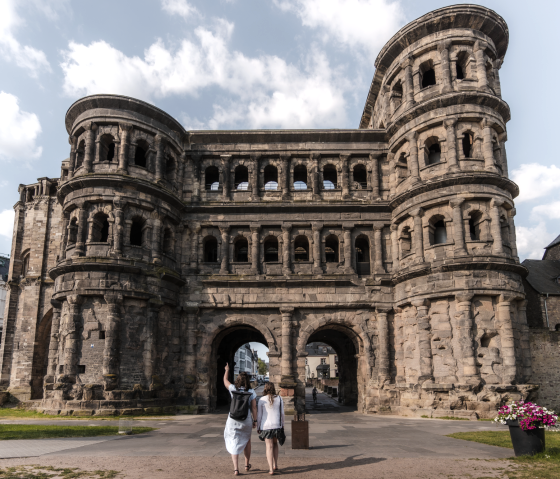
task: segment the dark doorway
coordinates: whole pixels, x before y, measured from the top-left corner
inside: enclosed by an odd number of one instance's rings
[[[48,354],[50,342],[52,319],[52,308],[43,318],[39,324],[36,335],[36,339],[33,354],[31,390],[31,399],[35,400],[43,398],[43,381],[47,373],[48,361]]]

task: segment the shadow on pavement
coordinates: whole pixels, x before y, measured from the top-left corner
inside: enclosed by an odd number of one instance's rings
[[[315,464],[302,466],[282,467],[281,465],[283,461],[280,462],[280,474],[302,473],[320,470],[334,470],[378,463],[387,460],[384,458],[370,458],[354,459],[355,456],[351,456],[341,461],[329,462],[322,464]]]

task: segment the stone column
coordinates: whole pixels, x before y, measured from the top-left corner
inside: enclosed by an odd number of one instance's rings
[[[193,203],[197,203],[200,201],[201,189],[201,179],[200,162],[201,158],[200,155],[191,155],[191,160],[193,180],[193,191],[191,199]]]
[[[222,189],[223,187],[222,195],[224,201],[228,201],[230,196],[229,180],[230,172],[230,161],[233,155],[221,155],[222,169]]]
[[[260,156],[255,154],[256,155],[251,155],[252,164],[251,175],[252,201],[259,201],[259,184],[258,180],[259,174],[259,160]]]
[[[316,223],[312,224],[313,238],[313,274],[322,274],[323,270],[321,264],[321,237],[322,225]]]
[[[512,253],[512,256],[518,260],[518,252],[516,244],[516,232],[515,227],[514,218],[516,214],[516,210],[517,209],[513,208],[508,211],[509,233],[510,236],[509,241]]]
[[[526,314],[527,300],[522,300],[518,302],[519,321],[521,332],[521,348],[523,363],[523,375],[522,382],[526,383],[530,381],[532,376],[532,359],[530,341],[530,334]]]
[[[120,345],[121,311],[121,307],[123,303],[123,298],[121,294],[113,293],[105,294],[104,298],[107,304],[107,314],[105,324],[106,328],[105,333],[105,340],[103,356],[103,375],[105,386],[105,390],[117,389],[119,382],[119,367]]]
[[[517,298],[509,295],[500,295],[498,305],[499,322],[500,326],[501,356],[503,360],[503,371],[502,384],[513,384],[516,379],[517,373],[515,351],[514,332],[511,312],[512,302]]]
[[[487,77],[486,68],[485,56],[484,51],[486,47],[486,43],[480,41],[476,41],[474,46],[474,50],[477,70],[478,88],[483,91],[488,91],[488,81]]]
[[[404,341],[403,336],[402,309],[398,307],[394,309],[395,313],[394,318],[395,350],[395,354],[396,376],[395,380],[396,384],[401,384],[405,383],[405,377],[406,377],[404,365],[404,354],[403,343]]]
[[[502,166],[502,172],[503,176],[508,177],[509,177],[507,154],[505,143],[506,143],[508,139],[507,136],[507,132],[504,132],[499,135],[498,139],[500,143],[501,160]]]
[[[156,159],[155,172],[155,178],[156,182],[162,180],[164,177],[165,160],[164,155],[164,151],[165,141],[162,135],[159,134],[155,136]]]
[[[295,387],[294,380],[294,376],[292,368],[293,356],[291,336],[294,308],[288,307],[282,307],[280,311],[282,318],[282,340],[281,363],[281,387],[286,387],[290,388],[290,386]]]
[[[144,346],[143,357],[143,365],[145,380],[145,386],[151,389],[155,372],[156,360],[157,326],[159,313],[162,303],[156,300],[150,300],[147,307],[148,311],[146,319],[146,326]]]
[[[60,324],[62,305],[59,301],[51,300],[51,304],[53,308],[49,349],[48,358],[47,376],[45,379],[45,383],[54,383],[57,375],[59,341],[60,335]]]
[[[319,171],[319,164],[320,154],[315,153],[311,155],[312,169],[311,173],[312,185],[313,195],[314,199],[320,199]]]
[[[447,40],[442,42],[438,44],[438,49],[440,53],[440,62],[442,77],[442,87],[441,92],[445,93],[449,92],[453,90],[451,79],[451,71],[449,57],[449,52],[451,48],[451,41]]]
[[[132,130],[132,125],[127,123],[119,123],[120,128],[121,144],[118,167],[118,172],[122,174],[128,174],[128,161],[129,153],[130,137],[130,133]]]
[[[371,169],[371,186],[372,190],[370,199],[373,201],[375,199],[380,198],[380,187],[379,166],[379,162],[380,154],[369,154]]]
[[[183,235],[185,231],[185,228],[183,224],[179,224],[176,229],[174,238],[175,242],[174,247],[174,251],[177,271],[181,271],[181,265],[183,262]]]
[[[230,226],[224,226],[219,228],[221,233],[222,240],[221,257],[221,261],[220,274],[224,275],[229,273],[229,236]]]
[[[350,155],[341,154],[339,155],[341,167],[341,171],[342,193],[342,199],[350,199],[349,184],[349,175],[348,166],[349,166],[348,162]]]
[[[197,271],[198,267],[198,251],[199,235],[202,227],[198,224],[192,224],[190,227],[192,232],[191,239],[191,256],[190,269],[193,273]]]
[[[78,374],[78,352],[80,341],[79,329],[81,324],[81,305],[83,302],[83,297],[79,295],[70,295],[66,297],[68,305],[68,321],[66,325],[64,353],[64,374],[70,377],[71,382],[75,382],[76,375]]]
[[[463,222],[462,205],[466,199],[462,197],[458,197],[451,200],[450,205],[452,208],[453,226],[454,248],[454,252],[455,256],[462,256],[467,255]]]
[[[291,266],[290,262],[291,256],[291,236],[290,234],[292,227],[291,225],[282,225],[283,239],[283,259],[282,272],[285,276],[291,274]]]
[[[476,364],[476,360],[473,339],[473,320],[471,310],[471,302],[474,295],[470,293],[462,293],[456,295],[456,321],[459,331],[457,335],[460,341],[460,346],[462,354],[464,382],[468,384],[478,384],[480,378]]]
[[[416,318],[417,322],[417,341],[420,359],[418,380],[421,384],[426,381],[433,381],[431,344],[429,316],[428,317],[429,300],[412,300],[412,305],[416,307],[417,314]]]
[[[494,62],[494,71],[493,69],[494,77],[494,88],[496,96],[500,97],[501,99],[502,95],[501,88],[501,83],[499,74],[499,70],[500,70],[503,63],[503,58],[501,59],[496,59]]]
[[[493,152],[492,129],[489,119],[483,119],[481,123],[482,133],[482,150],[485,166],[485,170],[494,173],[498,173],[497,169],[495,165]]]
[[[83,256],[85,253],[85,248],[84,237],[87,226],[87,203],[83,203],[79,208],[78,217],[78,228],[76,240],[76,244],[73,256]]]
[[[398,224],[391,224],[391,239],[392,267],[392,274],[396,274],[400,268],[399,259],[398,231]]]
[[[444,120],[444,125],[446,129],[447,158],[448,168],[448,173],[457,172],[461,170],[458,164],[457,145],[456,130],[457,118],[452,118]]]
[[[62,212],[62,228],[61,232],[62,236],[60,244],[59,253],[59,261],[64,260],[66,256],[66,251],[68,235],[68,230],[69,220],[67,212]]]
[[[406,99],[406,109],[410,108],[415,102],[414,99],[414,90],[412,69],[414,61],[412,57],[408,57],[403,63],[405,68],[405,80],[404,84],[405,90],[404,94]]]
[[[77,137],[75,136],[69,136],[68,141],[71,146],[70,154],[69,158],[68,179],[70,179],[73,177],[73,173],[76,167],[77,147]]]
[[[409,161],[408,167],[410,171],[410,175],[413,182],[420,182],[419,169],[418,151],[417,138],[417,133],[414,131],[406,135],[406,138],[409,144]]]
[[[389,162],[389,187],[390,191],[389,194],[390,198],[394,197],[396,193],[396,187],[397,183],[396,174],[396,162],[394,159],[394,153],[389,152],[387,158]]]
[[[196,354],[198,319],[198,311],[199,313],[198,303],[194,303],[188,302],[185,308],[187,319],[186,344],[185,373],[185,381],[187,388],[193,388],[197,381]]]
[[[84,167],[87,173],[90,173],[92,170],[93,157],[94,157],[93,147],[95,143],[95,131],[97,130],[97,126],[94,122],[89,122],[84,125],[84,129],[86,130],[85,144]]]
[[[184,183],[184,179],[186,168],[186,153],[183,151],[178,158],[178,163],[177,174],[175,184],[177,190],[180,198],[183,199]]]
[[[387,314],[391,309],[381,308],[377,307],[377,320],[378,342],[379,353],[378,360],[378,379],[379,387],[382,387],[386,383],[390,382],[391,376],[390,377],[389,344],[389,327]]]
[[[491,200],[490,205],[491,233],[493,240],[492,253],[498,255],[503,255],[504,253],[502,236],[501,232],[500,217],[500,208],[503,203],[503,200],[495,198]]]
[[[353,226],[343,225],[344,237],[344,272],[347,274],[353,274],[354,270],[352,264],[352,234]]]
[[[251,226],[250,228],[252,236],[251,249],[251,274],[255,275],[259,274],[259,248],[260,240],[259,238],[260,226]]]
[[[290,155],[279,155],[282,162],[281,179],[280,177],[281,185],[281,191],[283,201],[287,201],[290,196],[290,184],[289,177],[290,159]]]
[[[123,236],[124,224],[124,213],[123,209],[127,204],[118,197],[113,200],[114,229],[113,230],[113,249],[116,254],[120,256],[122,255]]]
[[[380,274],[386,273],[383,267],[382,256],[382,232],[384,225],[380,224],[374,224],[373,228],[374,230],[374,247],[375,251],[374,272]]]
[[[152,234],[152,257],[153,263],[161,263],[161,259],[162,255],[161,250],[161,230],[162,222],[160,217],[158,213],[154,211],[151,215],[152,219],[152,227],[153,225]]]
[[[424,210],[422,208],[418,208],[410,212],[410,214],[414,220],[414,231],[413,240],[415,252],[415,263],[424,263],[423,233],[422,218],[424,214]]]

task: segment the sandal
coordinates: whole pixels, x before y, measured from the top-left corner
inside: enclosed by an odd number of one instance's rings
[[[235,471],[234,469],[234,474],[235,476],[239,476],[239,471],[237,468]]]
[[[252,466],[253,465],[249,464],[245,466],[245,468],[246,472],[250,471],[250,470]]]

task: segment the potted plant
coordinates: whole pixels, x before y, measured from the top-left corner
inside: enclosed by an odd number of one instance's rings
[[[516,456],[529,455],[533,455],[544,450],[545,446],[545,429],[555,425],[558,417],[554,412],[530,402],[519,401],[515,401],[503,406],[498,412],[498,416],[493,421],[509,426],[510,434],[514,450]]]

